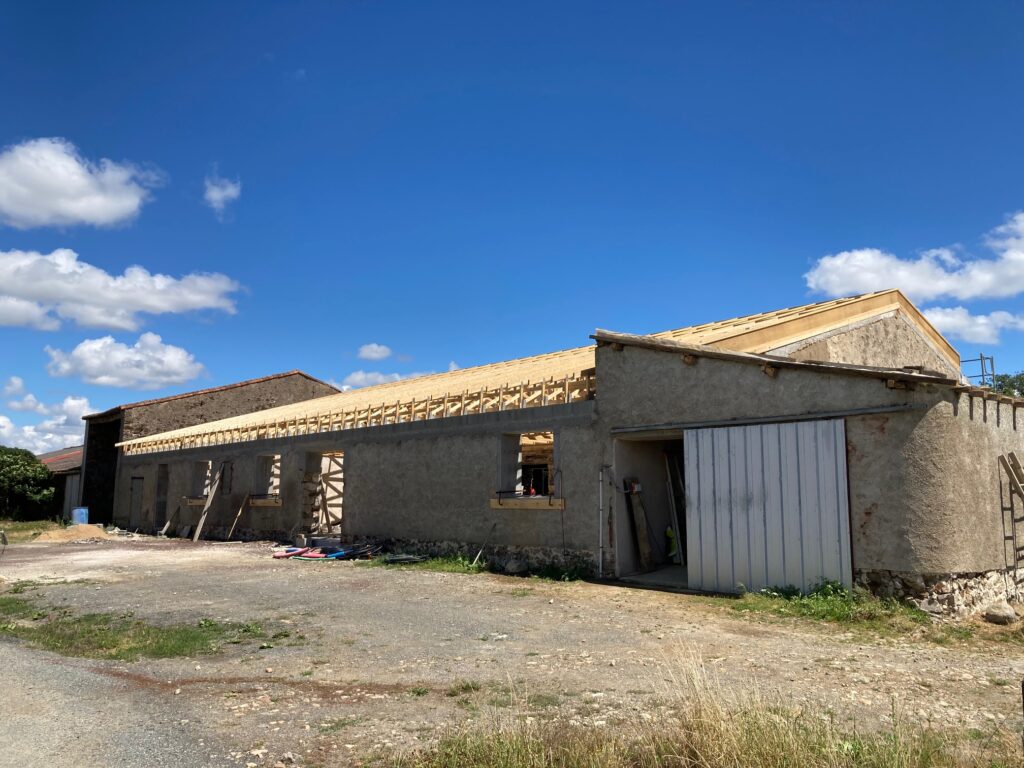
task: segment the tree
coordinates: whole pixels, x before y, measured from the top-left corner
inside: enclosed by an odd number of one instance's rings
[[[993,382],[992,391],[1011,396],[1018,397],[1024,396],[1024,371],[1013,374],[997,374],[993,376]]]
[[[29,450],[0,446],[0,518],[23,519],[36,519],[52,514],[55,491],[51,473]]]

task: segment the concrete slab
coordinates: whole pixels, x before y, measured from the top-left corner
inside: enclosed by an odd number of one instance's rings
[[[622,582],[648,587],[659,587],[673,589],[687,589],[687,566],[673,564],[651,572],[620,577]]]

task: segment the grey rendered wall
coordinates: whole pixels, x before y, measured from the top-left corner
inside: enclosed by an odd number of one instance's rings
[[[1002,529],[999,517],[999,478],[995,463],[998,454],[1012,448],[1024,452],[1024,442],[1013,426],[1012,409],[1000,405],[998,426],[993,402],[985,418],[978,399],[972,414],[967,396],[956,396],[950,388],[924,385],[913,391],[887,389],[881,380],[783,369],[772,379],[754,365],[706,358],[687,366],[680,355],[631,347],[616,351],[609,347],[597,348],[599,384],[599,430],[725,420],[741,423],[768,417],[801,417],[809,414],[901,406],[912,408],[903,412],[847,417],[851,528],[854,568],[929,573],[974,573],[1003,567],[1000,549]]]
[[[209,460],[213,462],[212,470],[215,474],[223,462],[225,467],[222,483],[215,497],[204,527],[204,536],[216,537],[227,533],[246,495],[258,491],[259,457],[266,454],[282,453],[282,496],[291,502],[278,507],[249,507],[239,521],[237,536],[244,538],[284,538],[302,525],[303,500],[302,477],[305,452],[261,445],[244,448],[226,446],[227,450],[216,450],[177,452],[158,456],[122,457],[115,500],[115,523],[126,528],[129,522],[130,484],[132,477],[144,477],[143,516],[139,528],[148,531],[155,530],[157,468],[159,464],[168,464],[167,517],[174,531],[185,525],[196,526],[203,508],[186,504],[185,498],[193,494],[194,462]]]
[[[855,567],[864,570],[893,570],[926,574],[977,573],[1004,568],[998,455],[1011,451],[1024,452],[1024,440],[1013,407],[949,392],[934,407],[920,412],[873,415],[847,419],[848,446]]]
[[[617,351],[607,346],[597,348],[599,421],[602,427],[612,428],[732,419],[738,423],[747,419],[910,404],[929,405],[935,402],[941,389],[924,385],[915,391],[887,389],[882,380],[783,368],[774,379],[765,375],[758,365],[700,357],[694,365],[684,363],[681,354],[630,347]]]
[[[916,327],[900,313],[892,314],[827,333],[771,352],[801,360],[840,362],[882,367],[922,366],[928,369],[940,371],[954,378],[960,378],[960,369],[951,364]]]
[[[582,403],[341,432],[331,434],[122,458],[117,500],[118,519],[127,517],[130,476],[145,474],[155,500],[156,465],[169,463],[168,516],[179,506],[181,497],[191,492],[192,462],[207,459],[232,463],[231,488],[214,500],[207,523],[211,536],[225,535],[245,494],[255,487],[259,455],[282,454],[281,496],[284,504],[279,508],[256,508],[245,512],[239,525],[242,537],[283,538],[307,527],[309,502],[301,481],[309,453],[345,451],[345,495],[343,528],[345,535],[482,544],[493,527],[490,543],[519,547],[562,548],[592,552],[597,548],[597,489],[601,450],[592,428],[594,402]],[[558,510],[490,510],[490,500],[498,488],[500,444],[503,433],[551,430],[556,434],[556,469],[566,503],[564,514]],[[189,525],[198,521],[200,509],[181,506],[176,520]]]
[[[452,435],[444,434],[392,441],[356,443],[346,450],[346,532],[355,535],[423,540],[482,543],[494,527],[492,541],[512,546],[562,548],[578,550],[596,548],[596,500],[597,464],[593,450],[593,435],[588,425],[555,428],[555,462],[566,504],[564,514],[558,510],[490,509],[490,500],[499,488],[501,433]]]

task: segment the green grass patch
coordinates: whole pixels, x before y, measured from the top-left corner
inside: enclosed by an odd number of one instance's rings
[[[570,582],[584,579],[591,575],[591,570],[588,566],[582,565],[564,565],[548,564],[538,570],[531,570],[530,577],[546,581]]]
[[[558,696],[553,694],[539,693],[535,693],[527,695],[527,703],[530,708],[540,709],[558,706],[560,700]]]
[[[1024,622],[1018,621],[1014,626],[994,626],[988,627],[985,636],[997,642],[1008,643],[1020,645],[1024,645]]]
[[[835,582],[824,582],[806,595],[793,588],[771,588],[742,594],[738,597],[695,597],[696,600],[742,613],[767,615],[832,623],[854,633],[878,637],[900,637],[920,640],[946,646],[983,641],[1024,645],[1024,623],[1005,627],[994,627],[976,622],[936,622],[930,615],[910,604],[889,598],[880,598],[861,588],[850,590]]]
[[[781,617],[807,619],[838,624],[852,630],[868,631],[881,636],[919,634],[937,643],[950,642],[971,631],[969,627],[950,625],[936,626],[928,614],[910,605],[893,599],[879,598],[860,588],[850,590],[835,582],[824,582],[805,595],[795,588],[769,588],[756,592],[747,592],[736,598],[702,598],[707,601],[724,606],[741,613],[761,613]]]
[[[480,690],[481,686],[479,682],[467,680],[461,680],[452,684],[446,691],[446,696],[450,697],[454,697],[475,692]]]
[[[10,543],[20,543],[31,541],[43,532],[59,529],[63,526],[58,522],[51,520],[17,521],[6,519],[0,521],[0,529],[5,532]]]
[[[343,717],[325,721],[319,725],[319,731],[326,733],[335,733],[343,730],[346,728],[359,724],[363,721],[363,717],[350,716],[352,717]]]
[[[379,567],[403,569],[410,569],[450,573],[479,573],[486,570],[484,562],[478,562],[474,565],[471,559],[463,555],[448,556],[432,558],[416,563],[387,563],[381,558],[374,558],[370,560],[356,561],[356,566],[371,567]]]
[[[258,624],[231,624],[202,619],[195,624],[153,625],[126,615],[119,616],[103,613],[73,615],[63,610],[42,610],[29,599],[2,595],[0,599],[0,636],[15,638],[35,647],[68,656],[115,660],[133,661],[143,657],[154,658],[186,657],[214,653],[226,642],[261,639],[264,635]]]
[[[20,619],[29,617],[36,613],[35,605],[28,599],[6,595],[0,595],[0,617],[4,617],[12,619]]]

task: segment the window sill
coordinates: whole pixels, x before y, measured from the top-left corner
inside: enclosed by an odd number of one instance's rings
[[[490,499],[490,509],[513,509],[564,510],[565,506],[565,498],[541,497],[516,497],[494,498]]]
[[[273,495],[254,496],[250,496],[249,502],[249,506],[254,507],[278,507],[282,506],[282,500],[280,494],[271,494]]]
[[[191,496],[185,497],[185,505],[191,507],[204,507],[209,496],[203,495],[201,496]]]

